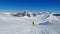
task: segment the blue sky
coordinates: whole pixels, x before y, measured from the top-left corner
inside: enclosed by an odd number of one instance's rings
[[[60,0],[0,0],[0,12],[17,12],[27,10],[33,12],[35,12],[38,11],[36,12],[41,11],[46,11],[47,10],[51,12],[59,12],[60,10]]]

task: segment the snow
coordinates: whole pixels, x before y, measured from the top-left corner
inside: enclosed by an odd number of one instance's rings
[[[58,17],[53,16],[52,14],[48,14],[48,15],[43,14],[43,15],[35,17],[26,17],[28,16],[22,17],[18,17],[8,16],[4,16],[0,15],[0,34],[60,34],[60,19],[59,21]],[[32,26],[32,22],[34,21],[35,22],[35,26]],[[49,15],[50,15],[50,16],[49,17]],[[43,17],[43,18],[42,19],[42,17]],[[48,23],[48,24],[47,25],[47,23]],[[39,24],[40,24],[40,25],[39,26]]]

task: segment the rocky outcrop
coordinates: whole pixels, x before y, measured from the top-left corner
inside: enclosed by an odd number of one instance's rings
[[[13,16],[22,17],[26,16],[31,17],[31,14],[29,12],[25,11],[23,12],[19,12],[15,14],[13,14]]]

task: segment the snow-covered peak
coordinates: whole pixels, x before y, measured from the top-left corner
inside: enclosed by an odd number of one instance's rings
[[[5,16],[10,16],[11,13],[4,12],[0,12],[0,15]]]

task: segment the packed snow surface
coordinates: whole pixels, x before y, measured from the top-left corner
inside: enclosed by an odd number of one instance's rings
[[[16,17],[10,16],[6,16],[2,15],[4,16],[0,15],[0,34],[60,34],[60,18],[59,20],[56,16],[50,15],[43,15],[35,17],[25,17],[27,16],[23,17]],[[35,26],[32,26],[32,22],[35,22]]]

